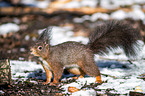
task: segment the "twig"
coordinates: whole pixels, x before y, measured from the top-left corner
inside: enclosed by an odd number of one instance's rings
[[[79,14],[83,15],[88,14],[88,15],[93,14],[98,12],[105,13],[110,13],[118,10],[122,10],[126,12],[130,12],[134,9],[130,8],[118,8],[114,9],[110,10],[112,9],[107,9],[99,7],[95,8],[86,7],[78,8],[48,8],[44,9],[33,7],[1,7],[0,10],[1,15],[25,15],[30,14],[49,15],[64,13],[72,13]],[[145,9],[140,9],[144,12],[145,12]]]
[[[126,60],[131,64],[133,64],[131,60]]]
[[[100,74],[107,77],[111,77],[115,79],[119,79],[117,77],[110,75],[106,74],[102,74],[102,73]]]

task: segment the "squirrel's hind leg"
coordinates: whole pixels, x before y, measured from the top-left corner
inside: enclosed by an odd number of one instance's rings
[[[85,72],[82,71],[79,77],[77,78],[83,78],[85,76]]]
[[[63,65],[57,64],[53,64],[57,66],[53,66],[51,67],[54,75],[54,78],[52,83],[58,83],[60,78],[61,78],[62,74],[63,74],[63,70],[64,70],[62,66]]]
[[[86,73],[78,66],[76,67],[75,65],[74,67],[66,68],[68,71],[69,72],[75,75],[81,75],[78,77],[73,77],[74,79],[83,78],[84,77]]]
[[[101,83],[102,83],[100,71],[99,69],[94,62],[94,60],[90,58],[88,60],[86,59],[82,61],[79,62],[79,64],[81,68],[84,72],[90,76],[95,76],[96,77],[96,81],[94,82]]]

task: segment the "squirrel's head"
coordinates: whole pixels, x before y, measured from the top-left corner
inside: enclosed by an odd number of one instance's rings
[[[50,51],[49,52],[50,46],[50,33],[52,29],[53,28],[47,27],[49,28],[45,29],[39,37],[38,41],[36,41],[35,45],[31,47],[30,51],[31,49],[31,54],[35,55],[33,56],[38,56],[43,58],[44,59],[48,58]]]
[[[37,43],[32,47],[31,47],[30,51],[31,49],[31,54],[35,55],[33,56],[38,56],[44,58],[42,59],[48,58],[49,52],[49,44],[45,44],[44,42],[39,42],[41,43]]]

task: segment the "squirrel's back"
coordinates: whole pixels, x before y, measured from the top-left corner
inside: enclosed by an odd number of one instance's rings
[[[57,60],[57,59],[62,62],[64,64],[71,64],[75,63],[80,59],[85,58],[82,56],[85,56],[87,54],[93,57],[93,54],[91,50],[85,45],[78,42],[70,41],[66,42],[65,42],[61,44],[56,45],[51,47],[50,52],[51,50],[51,58]],[[56,57],[57,57],[59,58],[56,59]],[[60,60],[61,59],[63,60]]]

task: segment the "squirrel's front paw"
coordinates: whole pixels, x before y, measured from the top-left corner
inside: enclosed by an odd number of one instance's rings
[[[44,82],[41,84],[45,85],[49,83],[50,82],[45,81],[47,82]]]
[[[59,83],[54,83],[52,82],[48,85],[53,86],[59,85],[57,84]]]

